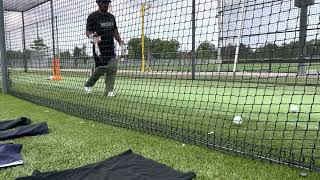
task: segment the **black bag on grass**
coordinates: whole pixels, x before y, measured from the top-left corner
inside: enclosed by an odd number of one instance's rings
[[[1,168],[18,165],[23,164],[23,162],[22,158],[20,154],[21,148],[22,150],[22,145],[20,144],[0,144],[0,168]]]
[[[134,153],[130,150],[114,157],[112,157],[104,161],[94,164],[87,165],[79,168],[62,171],[47,172],[43,173],[36,171],[29,177],[25,177],[17,178],[17,180],[190,180],[196,177],[196,174],[192,172],[184,173],[175,170],[163,164],[158,163],[154,161],[143,157]]]
[[[0,121],[0,131],[11,129],[16,127],[21,126],[29,125],[31,124],[31,120],[25,117],[21,117],[19,118],[18,118],[14,120],[10,120]]]
[[[46,122],[42,122],[44,123],[41,123],[33,125],[29,125],[21,127],[16,129],[4,131],[0,132],[0,140],[5,140],[17,138],[25,136],[34,136],[43,134],[47,134],[49,130]]]

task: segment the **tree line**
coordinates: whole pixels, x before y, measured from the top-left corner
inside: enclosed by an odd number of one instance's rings
[[[240,43],[239,59],[245,61],[246,59],[265,60],[278,58],[285,59],[293,59],[298,58],[300,49],[299,42],[293,40],[292,42],[279,44],[269,42],[253,48],[249,45]],[[192,58],[192,51],[180,51],[181,45],[177,40],[152,39],[147,37],[145,39],[145,58],[148,59],[152,58],[157,59],[169,59]],[[7,55],[8,59],[30,58],[32,52],[44,52],[49,50],[48,46],[44,43],[43,39],[37,39],[32,43],[31,48],[26,50],[24,55],[22,51],[7,50]],[[198,46],[195,53],[196,58],[211,59],[218,59],[218,48],[215,44],[205,41]],[[132,38],[128,43],[128,59],[141,59],[142,53],[142,47],[141,38]],[[71,52],[68,50],[59,52],[60,57],[63,58],[88,59],[89,55],[87,53],[85,45],[81,46],[75,46]],[[313,40],[307,41],[305,47],[305,57],[320,57],[320,40],[314,39]],[[230,43],[221,48],[221,56],[223,60],[230,60],[234,59],[236,51],[236,45]]]

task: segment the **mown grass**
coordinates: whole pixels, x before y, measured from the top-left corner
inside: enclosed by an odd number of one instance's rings
[[[319,149],[317,151],[320,113],[320,96],[316,86],[288,86],[273,84],[217,81],[196,81],[173,79],[159,79],[120,77],[116,81],[117,96],[113,98],[104,97],[104,86],[103,79],[99,80],[94,89],[93,94],[87,95],[83,90],[83,85],[86,80],[86,76],[72,73],[63,76],[63,81],[46,81],[46,74],[13,72],[10,76],[12,82],[11,87],[12,93],[22,93],[23,97],[33,96],[33,101],[42,100],[37,103],[64,110],[69,113],[78,115],[91,113],[100,115],[100,120],[109,123],[115,120],[125,123],[132,123],[133,118],[137,122],[150,122],[160,125],[165,133],[179,133],[186,138],[192,136],[193,131],[197,131],[202,141],[213,141],[219,145],[226,146],[226,144],[219,144],[223,141],[236,142],[240,141],[253,145],[265,146],[253,152],[260,156],[269,157],[272,149],[272,158],[281,158],[297,161],[302,161],[306,164],[312,163],[319,167],[320,163],[317,159],[320,155]],[[242,116],[244,122],[241,126],[237,126],[232,123],[232,118],[237,115]],[[289,113],[290,104],[299,105],[300,113]],[[149,128],[147,124],[139,123],[139,129]],[[80,107],[84,108],[86,112],[78,112]],[[250,151],[241,147],[237,147],[243,151]],[[177,127],[183,132],[175,132]],[[115,114],[120,116],[114,117],[109,114]]]
[[[300,170],[290,168],[286,166],[273,164],[227,154],[193,145],[183,144],[176,141],[130,130],[107,125],[107,124],[71,116],[55,110],[30,103],[8,95],[0,94],[0,120],[11,119],[22,116],[30,117],[34,123],[45,121],[47,122],[50,130],[50,134],[34,137],[27,137],[1,142],[2,143],[19,143],[23,144],[22,154],[25,162],[24,165],[2,169],[0,171],[0,179],[8,180],[23,176],[31,175],[32,171],[36,169],[44,171],[60,170],[77,167],[102,160],[120,153],[130,148],[137,153],[185,172],[189,171],[193,171],[197,173],[198,179],[304,179],[299,176]],[[320,179],[320,173],[309,173],[308,179]]]

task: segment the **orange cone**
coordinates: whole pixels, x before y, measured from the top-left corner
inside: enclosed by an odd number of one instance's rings
[[[61,77],[60,64],[60,58],[55,59],[53,58],[52,64],[53,72],[53,76],[52,80],[58,81],[63,79]]]

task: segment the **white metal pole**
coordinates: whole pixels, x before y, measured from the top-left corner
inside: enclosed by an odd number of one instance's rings
[[[3,2],[4,1],[0,0],[0,57],[2,76],[2,92],[5,94],[9,93],[9,86],[8,77],[7,62],[6,49],[5,38],[5,34],[4,17],[4,13]]]
[[[246,0],[243,0],[241,11],[242,11],[241,14],[241,21],[238,27],[239,29],[237,43],[236,49],[234,62],[233,73],[235,73],[237,68],[237,66],[239,59],[240,46],[243,30],[244,26],[245,12],[245,8]]]
[[[218,55],[217,53],[218,59],[218,72],[220,72],[222,67],[222,55],[223,39],[223,0],[218,0]]]

